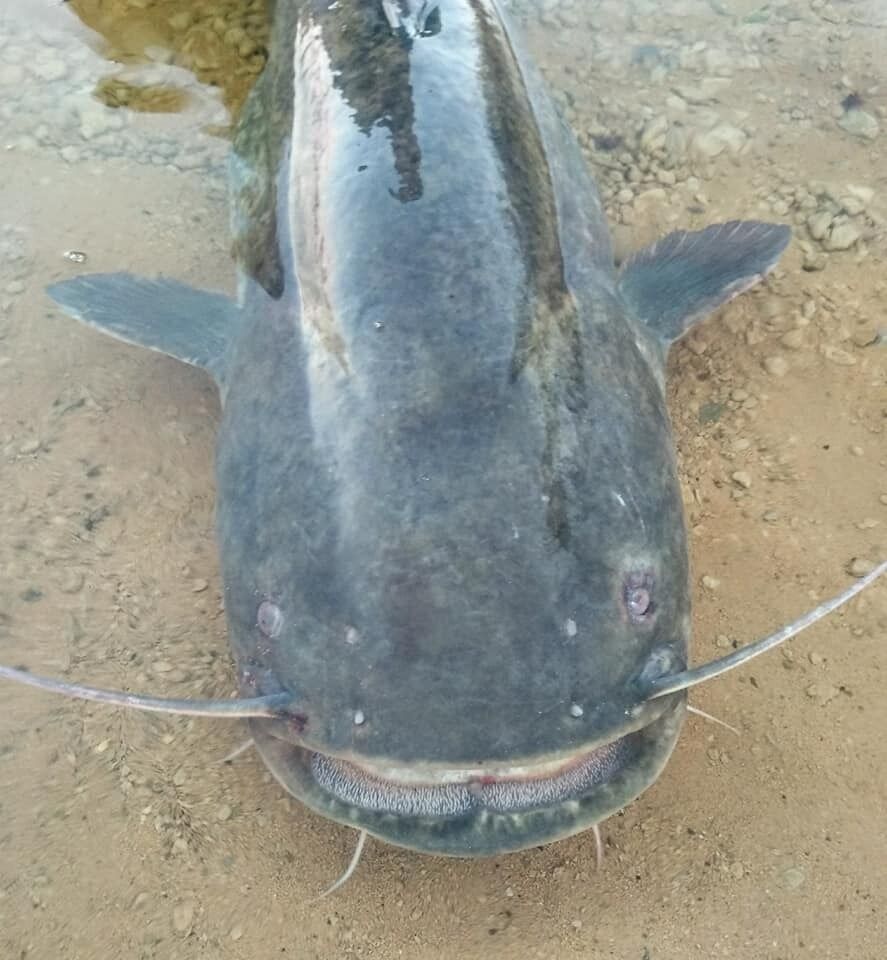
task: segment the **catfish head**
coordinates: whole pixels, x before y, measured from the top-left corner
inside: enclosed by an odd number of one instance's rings
[[[637,325],[625,323],[621,299],[605,290],[585,313],[577,302],[516,359],[512,342],[453,372],[450,384],[436,379],[419,363],[398,366],[397,312],[389,309],[377,352],[351,350],[347,372],[333,366],[316,372],[303,360],[304,342],[283,319],[278,325],[265,310],[233,360],[219,440],[217,510],[230,635],[245,696],[292,694],[299,703],[299,719],[254,720],[250,730],[261,755],[286,788],[320,813],[403,846],[450,855],[487,855],[543,843],[585,829],[624,805],[656,779],[676,741],[684,714],[683,692],[645,703],[645,684],[685,667],[690,620],[685,533],[664,395]],[[250,399],[269,382],[285,415],[271,415]]]

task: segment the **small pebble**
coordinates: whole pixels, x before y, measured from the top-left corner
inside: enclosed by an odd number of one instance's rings
[[[36,454],[42,445],[38,439],[34,438],[22,444],[19,449],[19,453],[26,456]]]
[[[851,216],[857,216],[865,211],[865,204],[859,199],[855,197],[849,196],[840,198],[840,202],[844,212]]]
[[[229,820],[232,815],[232,810],[231,806],[227,804],[223,804],[216,810],[216,817],[218,821],[223,822]]]
[[[179,787],[183,786],[186,781],[186,776],[184,768],[179,767],[176,771],[173,777],[173,781],[174,785]]]
[[[819,654],[812,651],[808,653],[808,658],[811,664],[815,666],[820,666],[823,662],[823,657]]]
[[[721,582],[719,579],[709,575],[704,575],[701,579],[701,583],[706,589],[714,591],[718,589]]]
[[[870,347],[879,344],[887,343],[887,331],[878,331],[872,328],[867,328],[863,327],[853,332],[850,338],[855,347],[863,348]]]
[[[208,586],[208,581],[202,578],[194,581],[192,588],[192,592],[197,593],[202,592],[206,590]]]
[[[850,450],[851,454],[855,456],[860,457],[864,456],[864,450],[861,446],[857,445],[851,445]]]
[[[840,690],[833,685],[825,682],[816,682],[807,687],[805,691],[808,697],[816,700],[820,706],[826,705],[839,695]]]
[[[173,910],[173,926],[176,932],[180,934],[186,935],[191,932],[195,908],[193,901],[186,901],[175,906]]]
[[[825,253],[818,253],[812,250],[808,250],[804,252],[803,261],[803,268],[805,271],[812,272],[824,270],[827,262]]]
[[[805,875],[803,870],[799,867],[790,867],[783,872],[783,885],[790,890],[795,890],[801,887],[805,881]]]
[[[704,355],[709,345],[707,340],[706,340],[697,332],[696,336],[691,336],[686,342],[687,348],[696,355],[699,356]]]
[[[767,373],[773,376],[780,377],[784,376],[788,371],[788,364],[784,357],[776,355],[765,357],[762,364]]]
[[[107,751],[107,750],[110,745],[110,740],[106,739],[96,745],[94,749],[94,753],[98,754],[102,754]]]
[[[831,225],[833,218],[832,214],[827,211],[821,211],[810,216],[807,221],[808,228],[812,237],[817,240],[823,240],[825,237]]]
[[[723,122],[708,131],[697,133],[691,145],[694,152],[703,159],[711,159],[719,155],[726,150],[733,155],[741,152],[748,142],[748,136],[741,129]]]
[[[741,471],[736,471],[731,474],[731,479],[735,484],[744,489],[749,489],[752,484],[752,476],[746,471],[739,470]]]
[[[797,350],[802,348],[803,344],[803,331],[799,329],[793,329],[784,334],[780,341],[787,349]]]
[[[168,673],[173,670],[173,666],[170,662],[163,660],[159,660],[152,663],[152,670],[156,673]]]
[[[728,649],[732,647],[732,644],[728,636],[723,634],[719,634],[716,639],[716,646],[721,649]]]
[[[838,120],[838,125],[853,136],[868,140],[873,140],[880,134],[879,125],[875,116],[859,108],[850,108]]]
[[[839,347],[833,345],[825,344],[820,347],[820,351],[827,360],[836,364],[848,366],[857,364],[856,358],[849,352]]]
[[[772,523],[779,521],[779,513],[775,510],[768,510],[763,514],[762,518],[765,522]]]
[[[242,938],[243,934],[243,928],[240,924],[236,924],[231,928],[230,935],[229,933],[231,939],[236,942]]]
[[[869,574],[875,569],[876,565],[874,561],[868,558],[862,557],[855,557],[850,560],[846,567],[847,572],[852,576],[857,578],[861,578]]]
[[[823,242],[826,250],[833,251],[840,251],[847,250],[855,244],[861,237],[861,232],[855,224],[851,223],[844,223],[833,227],[830,233]]]

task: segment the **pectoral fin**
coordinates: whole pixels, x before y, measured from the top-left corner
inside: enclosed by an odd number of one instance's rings
[[[82,275],[47,287],[48,294],[69,315],[122,341],[160,352],[209,371],[221,386],[224,379],[225,359],[229,343],[239,323],[240,311],[234,300],[221,294],[199,290],[173,280],[143,278],[124,273]]]
[[[629,257],[620,271],[619,288],[623,299],[636,317],[645,323],[654,334],[667,345],[678,339],[695,323],[722,305],[759,282],[775,265],[790,240],[791,232],[789,226],[753,221],[731,221],[694,232],[680,231],[670,234]]]

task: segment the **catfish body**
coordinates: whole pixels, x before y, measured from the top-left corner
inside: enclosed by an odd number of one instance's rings
[[[494,0],[447,0],[421,6],[348,0],[277,0],[271,58],[242,118],[232,158],[232,225],[241,281],[238,305],[173,284],[104,277],[68,281],[53,292],[69,311],[122,337],[203,365],[219,380],[224,400],[217,459],[217,520],[230,638],[244,697],[291,693],[299,707],[283,718],[251,720],[254,743],[285,787],[323,814],[409,847],[457,855],[491,854],[544,842],[596,824],[655,781],[674,746],[684,714],[685,693],[645,701],[643,683],[686,666],[690,619],[686,538],[663,386],[666,347],[695,319],[761,278],[789,240],[787,228],[740,222],[669,238],[641,253],[617,276],[598,195],[576,144]]]
[[[248,321],[229,362],[224,420],[219,442],[219,521],[230,590],[226,601],[249,654],[257,595],[273,599],[287,621],[263,666],[298,686],[311,721],[304,733],[340,751],[352,748],[355,710],[371,718],[360,733],[361,753],[438,763],[516,759],[570,748],[597,714],[624,710],[613,698],[657,642],[655,630],[634,631],[619,611],[625,577],[633,570],[656,579],[657,616],[680,627],[672,637],[678,659],[685,659],[687,595],[683,528],[663,394],[635,327],[622,319],[597,192],[547,102],[540,116],[501,23],[484,4],[444,3],[439,34],[408,40],[391,31],[379,6],[353,3],[303,9],[294,25],[292,135],[281,140],[272,249],[284,266],[280,288],[261,268],[250,279]],[[363,99],[368,75],[391,89]],[[573,160],[555,182],[549,155]],[[583,704],[581,723],[553,704]],[[612,628],[633,648],[632,655],[606,635]],[[344,53],[328,37],[351,38]],[[280,295],[269,312],[267,294]]]

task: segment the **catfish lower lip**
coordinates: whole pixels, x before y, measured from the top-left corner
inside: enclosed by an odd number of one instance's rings
[[[499,812],[522,810],[567,800],[609,779],[618,766],[630,762],[632,751],[631,733],[560,764],[558,770],[551,772],[548,764],[541,764],[545,771],[534,772],[531,766],[523,776],[495,777],[491,775],[470,776],[462,781],[416,783],[391,780],[379,776],[371,769],[316,753],[312,757],[312,772],[319,785],[342,801],[363,809],[408,816],[453,815],[468,813],[472,808],[484,808]]]

